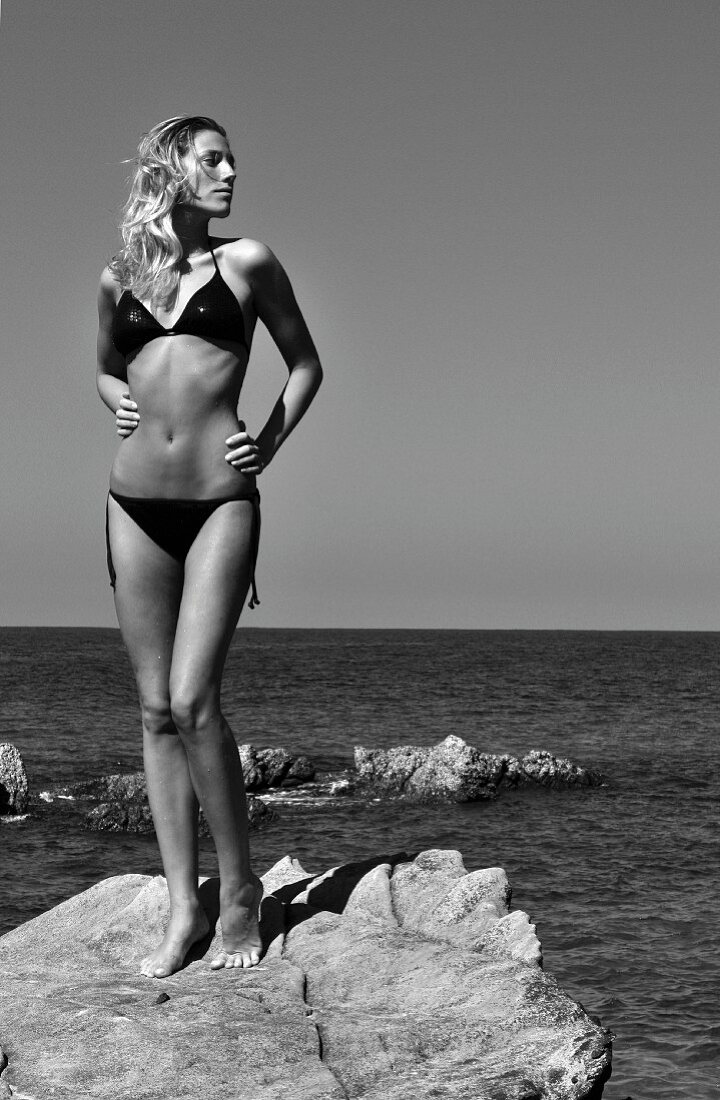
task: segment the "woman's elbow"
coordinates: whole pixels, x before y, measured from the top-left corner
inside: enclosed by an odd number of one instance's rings
[[[323,370],[318,358],[315,356],[305,358],[289,368],[291,378],[295,377],[297,380],[313,394],[317,391],[323,379]]]
[[[102,363],[99,363],[96,370],[96,385],[98,390],[102,395],[102,390],[109,377],[109,373],[106,368]]]

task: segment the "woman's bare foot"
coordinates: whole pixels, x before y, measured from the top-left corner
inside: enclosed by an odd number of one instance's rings
[[[191,946],[209,933],[209,922],[204,910],[198,905],[193,906],[177,907],[172,913],[163,939],[156,949],[141,962],[141,973],[147,977],[164,978],[180,969]]]
[[[216,970],[223,968],[249,968],[256,965],[260,960],[262,945],[259,930],[259,910],[263,892],[262,881],[253,875],[251,880],[239,890],[224,895],[221,887],[220,902],[220,912],[223,937],[223,949],[218,956],[211,961],[210,968]]]

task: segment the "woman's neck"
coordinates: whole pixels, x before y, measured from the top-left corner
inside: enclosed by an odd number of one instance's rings
[[[209,218],[198,219],[197,216],[193,217],[191,212],[178,208],[174,213],[173,220],[173,227],[179,239],[183,252],[182,260],[187,261],[196,255],[207,253],[210,247],[210,240],[208,232]]]

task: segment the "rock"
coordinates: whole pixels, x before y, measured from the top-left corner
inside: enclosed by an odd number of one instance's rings
[[[294,757],[283,748],[255,748],[247,743],[238,746],[246,790],[260,790],[283,786],[294,786],[312,781],[315,776],[315,766],[307,756]],[[91,780],[75,783],[62,789],[61,793],[82,799],[96,799],[103,802],[144,802],[148,799],[144,772],[136,772],[131,774],[102,776]]]
[[[315,779],[316,771],[314,764],[307,756],[302,755],[297,757],[293,760],[289,769],[285,774],[281,782],[281,787],[294,787],[306,783],[311,782]]]
[[[96,799],[109,802],[134,803],[147,801],[147,790],[144,772],[137,772],[128,774],[103,776],[74,784],[70,787],[64,789],[64,793],[72,794],[75,798]]]
[[[0,748],[0,814],[9,814],[18,815],[26,812],[28,805],[28,785],[27,776],[21,755],[15,746],[9,743],[1,743]]]
[[[603,777],[598,773],[587,770],[577,765],[565,758],[559,758],[546,751],[533,751],[521,759],[521,770],[526,780],[538,784],[555,788],[569,786],[597,786],[603,783]]]
[[[274,787],[293,786],[312,781],[315,776],[315,767],[307,756],[292,757],[284,748],[265,748],[255,749],[251,744],[243,744],[238,747],[247,790],[261,790]]]
[[[154,832],[154,825],[148,802],[131,801],[127,803],[119,802],[101,803],[93,807],[87,812],[84,822],[86,828],[93,831],[125,832],[139,834],[150,834]],[[277,813],[258,798],[247,796],[248,821],[250,828],[261,828],[277,818]],[[210,831],[202,810],[199,817],[199,836],[211,836]]]
[[[290,769],[292,762],[292,758],[288,752],[282,748],[257,749],[258,765],[264,780],[264,787],[279,787],[282,783],[283,778]]]
[[[536,933],[524,912],[508,912],[509,885],[500,867],[467,873],[458,852],[428,851],[412,859],[400,853],[333,868],[316,877],[287,856],[266,874],[261,929],[267,951],[258,969],[211,972],[206,962],[220,941],[209,936],[192,950],[184,969],[160,983],[139,976],[136,962],[161,936],[168,909],[164,879],[132,874],[108,879],[0,938],[0,1045],[10,1058],[0,1082],[12,1094],[68,1100],[193,1099],[292,1100],[403,1100],[435,1096],[466,1100],[581,1100],[598,1100],[611,1069],[611,1037],[541,971]],[[214,926],[217,916],[217,879],[201,884],[203,903]]]
[[[63,788],[57,793],[78,803],[97,802],[85,811],[84,822],[87,829],[113,832],[152,833],[154,829],[147,799],[147,789],[144,772],[136,772],[131,774],[103,776]],[[293,788],[312,781],[315,775],[315,767],[306,755],[294,757],[283,748],[255,748],[251,745],[239,745],[238,750],[243,771],[246,790],[265,790],[273,788]],[[277,813],[259,799],[248,797],[248,814],[251,828],[259,828],[276,819]],[[209,830],[201,812],[200,821],[200,835],[209,836]]]
[[[148,804],[112,802],[95,805],[85,816],[85,827],[91,831],[125,832],[140,834],[150,834],[154,832],[154,827],[150,808]]]
[[[392,794],[404,794],[406,785],[416,770],[426,762],[429,749],[412,746],[400,746],[385,750],[366,749],[357,745],[354,750],[355,767],[360,781],[372,787],[373,791]]]
[[[483,754],[477,749],[466,744],[461,738],[450,735],[441,743],[429,749],[426,761],[410,777],[407,786],[407,793],[418,798],[436,800],[448,797],[457,802],[475,801],[492,797],[502,774],[502,766],[499,758],[489,754]]]
[[[441,743],[433,747],[401,746],[385,750],[355,747],[355,765],[358,779],[366,791],[420,801],[446,801],[465,802],[493,798],[501,787],[515,787],[529,783],[555,788],[598,785],[603,782],[603,777],[547,752],[533,751],[519,761],[512,756],[483,753],[451,734]]]
[[[246,790],[254,790],[260,788],[263,784],[263,776],[257,764],[255,751],[252,745],[246,744],[238,745],[238,750],[243,773],[244,782]]]
[[[277,819],[278,814],[260,798],[256,798],[249,795],[247,796],[247,805],[248,821],[251,828],[261,828]],[[204,816],[201,812],[201,827],[204,820]]]
[[[136,958],[156,942],[168,914],[165,880],[130,874],[105,881],[0,939],[0,958],[15,969],[0,990],[0,1042],[10,1061],[0,1080],[19,1095],[60,1100],[162,1100],[226,1100],[230,1097],[269,1100],[291,1095],[301,1100],[341,1100],[345,1093],[319,1056],[317,1031],[307,1017],[303,975],[291,962],[277,957],[254,972],[210,972],[205,954],[210,946],[208,936],[184,971],[160,983],[138,975]],[[158,1005],[159,986],[169,999]],[[213,890],[208,890],[206,908],[213,905]]]

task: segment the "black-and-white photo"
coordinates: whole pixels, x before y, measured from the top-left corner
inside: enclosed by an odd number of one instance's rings
[[[0,19],[0,313],[3,425],[0,431],[0,1098],[357,1100],[710,1100],[718,1095],[713,901],[720,879],[716,729],[720,694],[720,388],[716,363],[720,337],[720,5],[710,0],[107,0],[5,0]]]

